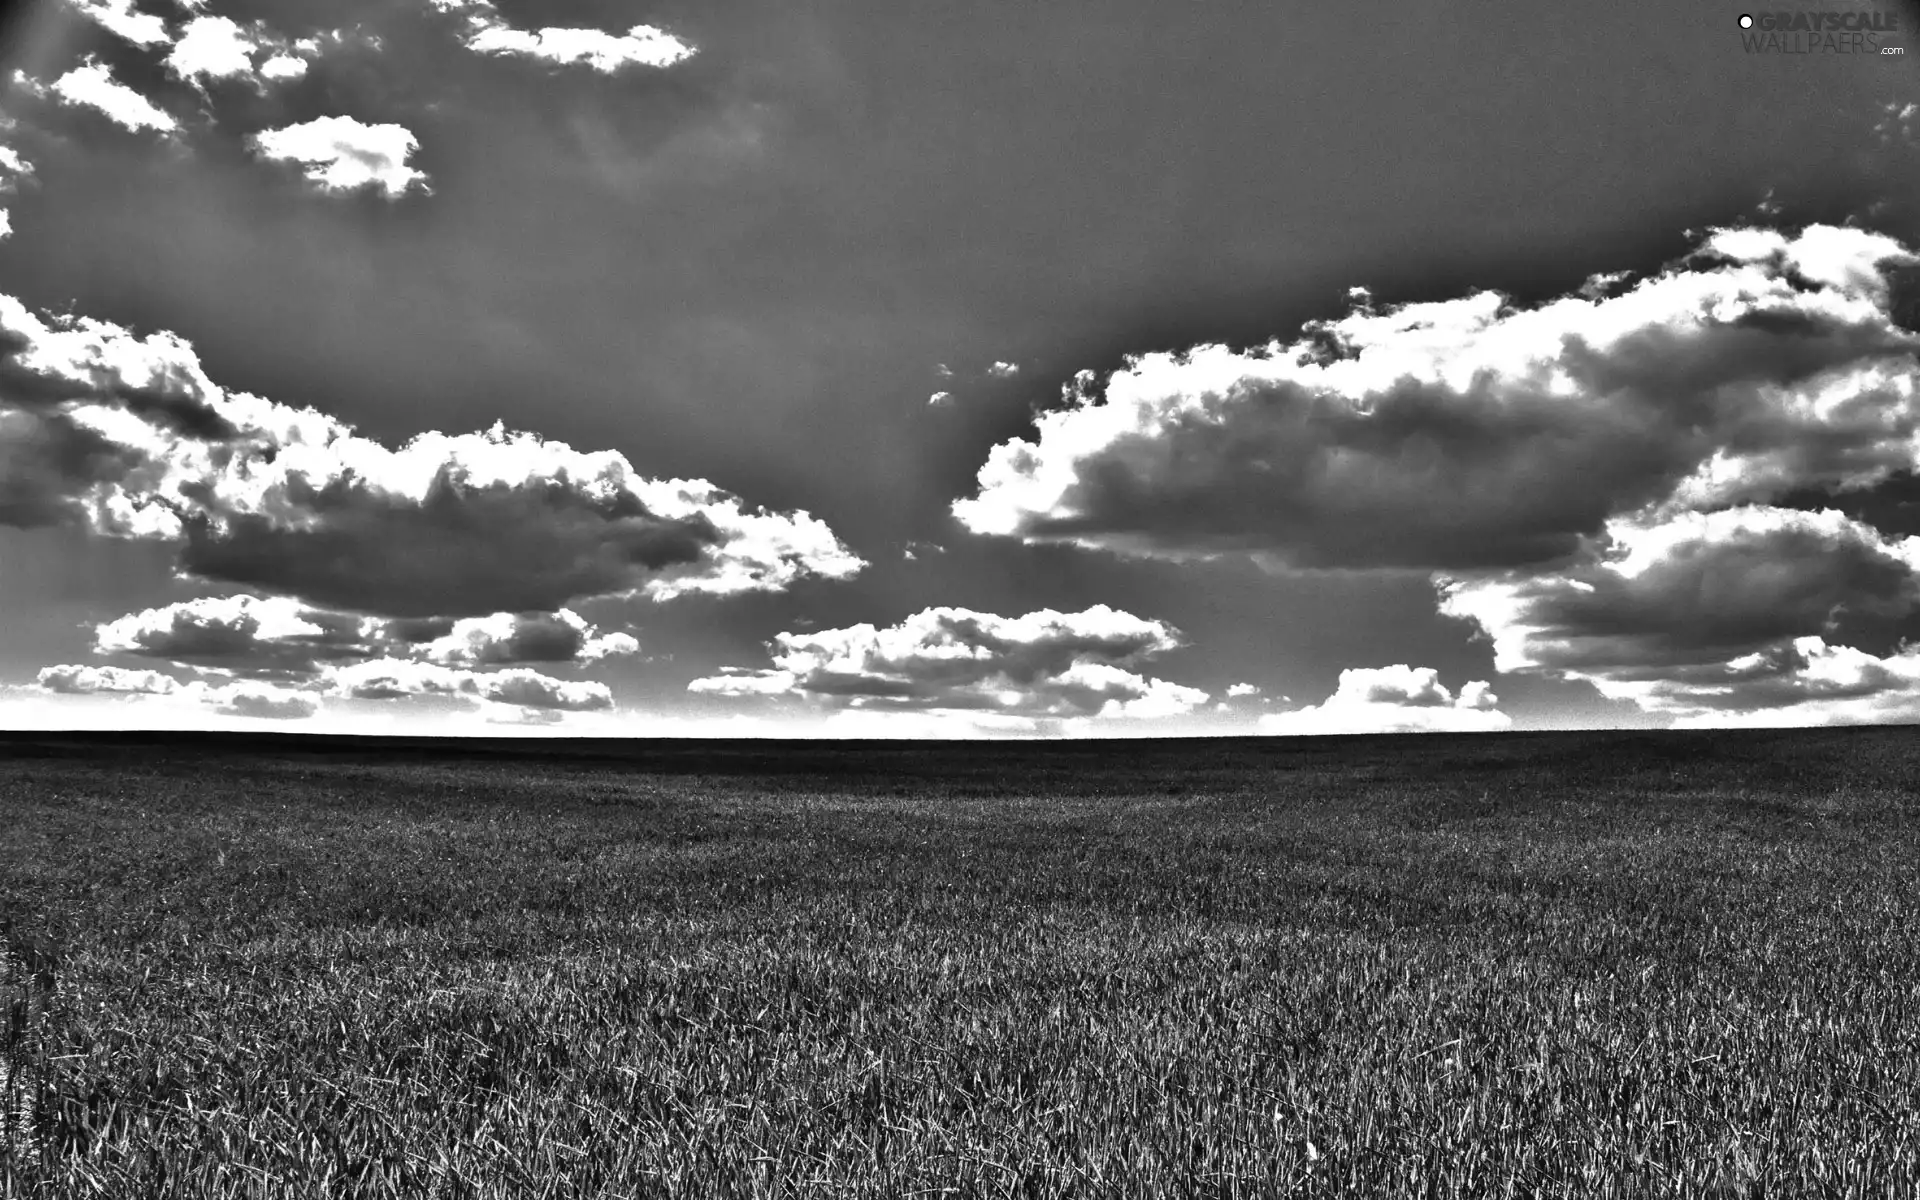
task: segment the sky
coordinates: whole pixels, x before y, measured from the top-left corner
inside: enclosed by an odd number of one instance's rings
[[[1757,12],[1729,3],[1335,5],[1245,0],[337,0],[52,0],[0,13],[0,727],[232,729],[598,736],[1101,737],[1912,722],[1920,716],[1920,7],[1890,1]]]

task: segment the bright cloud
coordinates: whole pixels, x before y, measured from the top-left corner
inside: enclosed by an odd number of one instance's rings
[[[1612,518],[1645,510],[1708,509],[1765,499],[1798,486],[1866,487],[1920,461],[1920,335],[1897,323],[1893,264],[1917,261],[1899,242],[1857,229],[1814,226],[1795,236],[1761,229],[1716,230],[1692,257],[1624,290],[1617,284],[1524,310],[1493,293],[1379,311],[1367,303],[1341,319],[1309,326],[1302,340],[1242,353],[1219,346],[1138,357],[1066,408],[1040,417],[1036,438],[1000,444],[979,471],[979,493],[953,509],[973,531],[1176,559],[1238,552],[1294,568],[1500,569],[1552,562],[1576,551]]]
[[[252,56],[260,47],[257,38],[228,17],[202,16],[188,22],[165,60],[169,70],[182,79],[193,82],[211,78],[249,77],[253,71]]]
[[[841,707],[935,711],[986,710],[1027,717],[1166,717],[1188,713],[1208,699],[1203,691],[1143,676],[1131,668],[1182,643],[1174,628],[1102,605],[1074,614],[1043,610],[1012,618],[957,608],[930,608],[884,630],[868,624],[804,634],[782,633],[774,640],[772,669],[729,672],[692,681],[689,691],[726,696],[793,694]]]
[[[1707,514],[1687,513],[1658,523],[1616,523],[1602,551],[1552,572],[1441,579],[1442,611],[1472,622],[1493,641],[1496,669],[1587,681],[1608,697],[1632,701],[1647,711],[1722,723],[1746,716],[1769,723],[1827,723],[1867,704],[1874,711],[1920,705],[1920,692],[1902,698],[1912,660],[1904,654],[1885,660],[1828,640],[1852,625],[1903,617],[1920,607],[1920,538],[1895,539],[1835,511],[1814,512],[1746,506]]]
[[[434,663],[400,659],[385,659],[353,663],[326,670],[325,687],[333,695],[365,700],[387,700],[416,696],[464,697],[518,707],[581,712],[606,710],[614,707],[610,688],[599,682],[567,682],[523,667],[484,673],[444,667]]]
[[[1835,511],[1807,512],[1767,507],[1745,507],[1704,514],[1686,513],[1655,523],[1612,524],[1604,553],[1554,572],[1441,579],[1442,612],[1475,622],[1494,643],[1496,669],[1504,673],[1539,669],[1599,681],[1726,661],[1793,638],[1830,632],[1841,615],[1899,616],[1920,601],[1920,538],[1892,539]]]
[[[222,389],[206,377],[190,345],[168,332],[141,337],[106,322],[36,316],[12,298],[0,298],[0,522],[22,527],[75,521],[109,536],[163,539],[181,544],[180,569],[198,578],[294,597],[315,607],[391,617],[479,617],[497,613],[556,612],[573,600],[604,595],[682,596],[782,590],[804,577],[847,579],[866,565],[809,514],[762,511],[704,481],[642,479],[618,451],[585,452],[526,433],[423,434],[396,451],[329,417]]]
[[[451,666],[468,666],[591,661],[614,655],[629,655],[639,652],[639,642],[626,633],[599,634],[595,627],[570,610],[562,609],[555,613],[499,613],[456,621],[446,634],[418,647],[418,654],[434,662]]]
[[[278,53],[267,58],[258,69],[260,75],[265,78],[278,81],[292,80],[304,76],[308,69],[308,63],[303,59],[286,53]]]
[[[171,38],[163,18],[135,10],[132,0],[69,0],[77,10],[114,34],[137,45],[151,47],[167,43]]]
[[[65,103],[94,109],[130,131],[151,130],[169,134],[179,128],[176,120],[139,93],[114,80],[109,67],[89,59],[81,66],[66,73],[52,85],[51,92]]]
[[[404,127],[396,124],[364,124],[351,117],[331,116],[257,134],[251,139],[255,153],[264,158],[300,164],[307,179],[327,191],[342,192],[367,187],[378,188],[389,197],[399,197],[415,184],[425,185],[425,174],[407,165],[407,158],[419,147],[416,137]]]
[[[251,681],[243,681],[215,687],[202,684],[190,685],[188,690],[203,704],[227,715],[274,720],[296,720],[313,716],[319,709],[319,699],[308,693]]]
[[[1469,682],[1456,695],[1439,682],[1437,670],[1399,664],[1381,668],[1357,668],[1342,670],[1335,693],[1318,706],[1263,716],[1258,727],[1265,733],[1293,735],[1407,732],[1472,732],[1505,729],[1512,723],[1497,707],[1498,700],[1485,681]]]
[[[124,693],[141,694],[171,694],[180,688],[178,682],[165,674],[148,670],[130,670],[108,666],[60,665],[44,668],[38,672],[37,684],[50,692],[65,694]]]
[[[517,30],[505,24],[489,0],[432,0],[433,6],[441,11],[465,13],[468,27],[464,44],[477,53],[528,58],[559,64],[583,64],[605,74],[636,66],[667,68],[692,56],[695,52],[691,46],[666,31],[647,25],[633,25],[626,33],[617,35],[586,28],[545,27],[537,30]]]
[[[372,619],[315,610],[289,597],[232,596],[202,598],[137,612],[97,626],[95,652],[133,654],[208,669],[244,673],[313,674],[323,663],[369,657],[377,652],[380,622]]]

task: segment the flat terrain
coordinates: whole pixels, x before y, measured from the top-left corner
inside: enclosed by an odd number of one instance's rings
[[[1920,729],[1747,734],[1553,734],[1052,744],[428,743],[286,738],[0,736],[0,913],[13,919],[16,1081],[33,1083],[28,1127],[3,1137],[0,1193],[67,1197],[980,1196],[1913,1196],[1920,1182]],[[21,978],[37,970],[55,986],[45,1017]]]

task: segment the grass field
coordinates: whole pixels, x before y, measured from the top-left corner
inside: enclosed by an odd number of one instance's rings
[[[18,977],[38,969],[55,988],[44,1017],[21,1004],[9,1039],[32,1120],[0,1142],[0,1188],[24,1197],[603,1196],[1916,1196],[1920,1177],[1920,730],[1748,734],[1588,734],[1051,744],[500,743],[445,746],[292,739],[0,737],[0,900]]]

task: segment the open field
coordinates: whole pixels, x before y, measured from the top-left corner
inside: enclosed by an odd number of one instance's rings
[[[1650,1196],[1902,1196],[1920,1189],[1920,730],[1748,734],[1587,734],[1063,744],[496,743],[446,746],[313,739],[0,737],[0,906],[18,954],[54,978],[52,1010],[15,1031],[16,1080],[39,1079],[35,1113],[0,1181],[19,1196]]]

